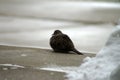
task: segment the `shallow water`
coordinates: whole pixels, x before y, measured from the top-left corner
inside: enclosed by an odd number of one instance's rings
[[[35,47],[50,48],[49,44],[49,40],[54,30],[59,29],[63,31],[63,33],[68,34],[73,41],[77,49],[78,49],[84,52],[92,52],[94,53],[99,51],[105,43],[111,32],[113,28],[113,25],[111,24],[100,24],[96,25],[92,24],[86,24],[70,22],[66,22],[45,20],[37,19],[39,20],[33,19],[20,18],[10,17],[0,17],[1,18],[0,21],[0,44],[3,45],[11,45],[20,46]]]
[[[73,41],[75,45],[76,48],[83,52],[96,53],[103,47],[111,32],[114,27],[113,23],[115,23],[120,16],[120,8],[119,3],[107,3],[99,2],[101,3],[93,2],[86,2],[62,1],[43,2],[39,1],[40,2],[32,1],[19,1],[11,0],[9,1],[1,1],[0,6],[0,44],[3,45],[9,45],[22,46],[33,47],[50,48],[49,44],[49,40],[54,30],[59,29],[63,31],[63,33],[64,33],[68,34]],[[103,22],[105,23],[100,23]],[[91,23],[93,24],[88,24]]]
[[[62,30],[63,33],[68,34],[73,41],[75,45],[76,48],[82,52],[94,53],[98,53],[105,44],[108,38],[114,27],[113,23],[120,17],[119,12],[120,14],[120,8],[119,4],[108,5],[104,4],[103,5],[99,4],[99,5],[93,3],[89,6],[85,7],[89,3],[80,3],[84,9],[78,7],[81,7],[78,2],[76,7],[76,3],[75,1],[74,6],[71,2],[67,4],[62,2],[61,3],[57,2],[57,4],[51,3],[53,4],[47,5],[50,3],[46,3],[42,5],[38,3],[34,2],[34,4],[25,2],[19,2],[12,3],[15,1],[13,0],[13,2],[8,2],[6,1],[0,4],[0,45],[6,45],[25,46],[29,47],[46,48],[50,48],[49,44],[49,40],[54,30],[58,29]],[[76,67],[69,67],[53,66],[49,65],[48,68],[44,67],[43,70],[48,70],[62,72],[67,71],[65,72],[70,72],[74,74],[73,77],[76,76],[80,77],[77,72],[80,69]],[[23,54],[20,56],[25,57],[28,55]],[[75,76],[74,72],[77,73]],[[88,24],[91,23],[92,21],[92,24]],[[35,68],[38,69],[39,67]],[[103,23],[100,22],[105,22]]]

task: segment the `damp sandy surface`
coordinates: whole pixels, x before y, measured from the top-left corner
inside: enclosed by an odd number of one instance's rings
[[[67,79],[64,77],[66,73],[59,72],[61,71],[56,72],[44,70],[51,67],[56,68],[66,67],[62,70],[66,69],[65,70],[71,67],[74,69],[80,65],[85,57],[92,57],[99,52],[104,45],[115,26],[114,23],[119,19],[120,15],[120,7],[119,3],[109,3],[111,4],[106,3],[86,2],[63,1],[55,2],[57,1],[49,2],[40,2],[42,1],[37,2],[37,0],[33,1],[27,1],[29,0],[24,1],[8,0],[10,1],[1,0],[0,3],[0,57],[0,78],[3,80],[37,80],[62,80]],[[63,33],[68,34],[74,43],[76,48],[82,52],[84,53],[84,55],[68,54],[58,53],[54,53],[50,47],[49,44],[49,40],[54,30],[57,30],[55,29],[60,29]],[[18,46],[16,47],[11,47],[13,46]],[[89,54],[89,53],[93,53],[94,54]],[[4,46],[7,45],[9,46]],[[45,76],[47,75],[48,77]]]
[[[94,54],[90,54],[84,53],[84,55],[79,55],[72,53],[55,53],[51,50],[36,48],[19,47],[9,46],[2,46],[1,44],[0,49],[0,78],[3,80],[21,80],[34,80],[32,79],[39,80],[64,80],[66,79],[65,75],[66,73],[58,71],[54,71],[43,69],[45,68],[54,67],[61,68],[61,66],[64,67],[78,67],[81,63],[85,57],[91,57],[95,56]]]
[[[0,66],[0,79],[3,80],[63,80],[67,79],[64,77],[65,73],[57,72],[50,71],[38,70],[26,68],[20,68],[14,69],[10,69],[10,67],[2,66]]]

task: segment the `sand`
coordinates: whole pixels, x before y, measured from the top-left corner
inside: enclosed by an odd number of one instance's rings
[[[56,53],[51,50],[35,48],[19,47],[9,46],[5,46],[1,45],[0,48],[0,64],[15,65],[24,66],[24,68],[22,67],[16,67],[6,66],[0,65],[0,76],[1,80],[32,80],[66,80],[65,73],[57,72],[53,71],[49,71],[37,69],[33,69],[37,67],[42,68],[53,65],[62,66],[79,66],[84,58],[87,56],[94,57],[92,56],[96,56],[94,54],[90,54],[84,53],[84,55],[79,55],[71,53]]]

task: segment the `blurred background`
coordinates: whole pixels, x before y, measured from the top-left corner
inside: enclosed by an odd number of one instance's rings
[[[81,51],[87,53],[94,53],[96,54],[105,44],[105,43],[109,37],[110,34],[114,28],[117,22],[120,17],[120,0],[0,0],[0,45],[7,45],[18,46],[31,47],[42,48],[51,49],[49,45],[49,40],[54,30],[58,29],[62,31],[64,33],[69,35],[75,45],[76,48]]]

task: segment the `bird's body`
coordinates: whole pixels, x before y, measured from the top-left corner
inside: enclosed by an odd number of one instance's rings
[[[82,56],[82,53],[76,50],[72,41],[66,34],[64,34],[59,30],[55,30],[55,31],[50,39],[50,45],[53,49],[55,52],[67,52],[72,51],[78,54],[81,54]]]

